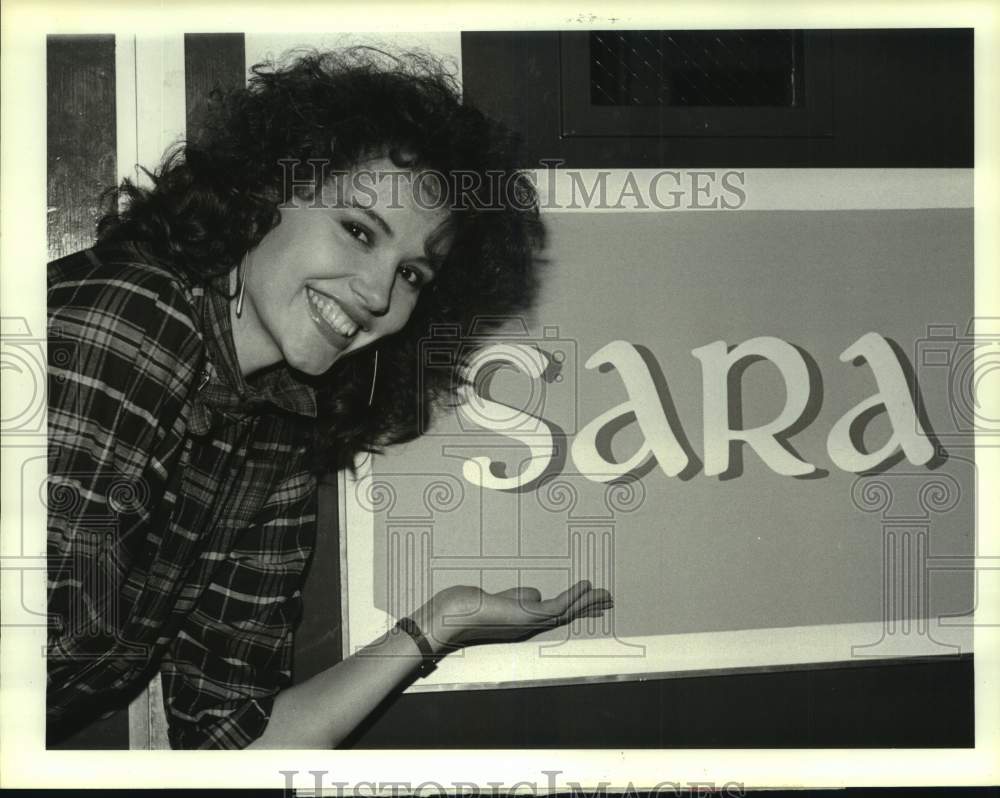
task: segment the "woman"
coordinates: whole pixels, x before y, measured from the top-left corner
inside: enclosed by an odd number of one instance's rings
[[[419,342],[435,323],[469,325],[526,309],[533,295],[543,234],[532,185],[516,171],[510,137],[459,99],[453,82],[435,61],[414,54],[400,59],[358,49],[340,53],[309,53],[283,66],[255,68],[248,88],[217,98],[183,148],[165,161],[150,190],[124,183],[115,209],[102,219],[96,247],[49,264],[49,330],[50,342],[49,641],[48,713],[50,738],[131,697],[160,672],[173,747],[327,747],[336,745],[383,699],[456,647],[515,639],[607,609],[611,596],[582,583],[547,601],[531,588],[489,594],[469,586],[440,592],[383,638],[310,680],[290,688],[291,634],[299,616],[302,579],[311,552],[317,474],[351,465],[356,454],[415,437],[455,388],[454,370],[421,365]]]

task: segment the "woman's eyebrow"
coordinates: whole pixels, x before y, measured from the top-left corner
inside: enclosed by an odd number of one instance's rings
[[[351,206],[360,211],[381,228],[388,237],[394,237],[394,233],[392,229],[384,219],[378,213],[371,209],[362,206],[355,197],[351,201]]]

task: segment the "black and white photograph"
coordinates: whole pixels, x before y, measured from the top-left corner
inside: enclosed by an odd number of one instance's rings
[[[858,16],[742,4],[586,9],[566,4],[444,12],[379,4],[271,7],[111,7],[59,18],[21,1],[4,7],[2,306],[2,783],[3,787],[256,788],[278,795],[586,794],[743,795],[758,789],[955,785],[973,794],[998,783],[1000,563],[995,494],[1000,423],[997,197],[998,24],[994,7],[887,5]]]

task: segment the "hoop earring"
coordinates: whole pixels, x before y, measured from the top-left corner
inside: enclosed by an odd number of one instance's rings
[[[368,407],[372,406],[376,382],[378,365],[378,352],[376,349],[374,355],[374,366],[373,370],[370,394],[368,402]]]
[[[241,318],[244,304],[246,283],[245,267],[248,255],[243,260],[239,266],[237,275],[238,285],[235,313],[237,318]]]

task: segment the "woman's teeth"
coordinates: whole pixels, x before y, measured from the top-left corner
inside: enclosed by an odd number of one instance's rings
[[[311,304],[319,313],[324,321],[345,337],[351,337],[358,331],[359,327],[337,304],[334,300],[307,287],[307,293]]]

